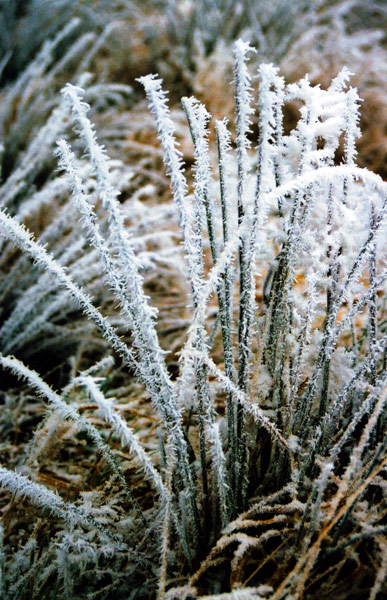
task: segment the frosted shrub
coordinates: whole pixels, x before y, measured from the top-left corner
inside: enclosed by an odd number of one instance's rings
[[[41,567],[57,569],[58,597],[76,597],[72,572],[94,598],[90,573],[103,552],[113,557],[100,571],[112,574],[109,585],[95,596],[107,598],[137,588],[136,597],[185,598],[189,596],[232,597],[267,598],[312,598],[318,581],[328,595],[333,591],[354,548],[376,546],[379,559],[385,547],[385,512],[386,416],[385,235],[387,186],[377,175],[356,166],[356,140],[359,136],[359,99],[344,68],[326,90],[311,85],[308,78],[287,86],[275,67],[263,64],[258,69],[258,95],[247,66],[253,48],[239,40],[234,46],[235,144],[226,120],[215,122],[217,160],[213,152],[211,116],[196,98],[182,99],[194,148],[193,178],[187,180],[161,80],[153,75],[140,78],[153,115],[180,224],[192,316],[181,353],[178,379],[172,380],[157,332],[157,314],[144,292],[141,266],[127,231],[109,159],[97,140],[80,87],[66,86],[62,92],[81,139],[102,205],[99,209],[84,180],[84,171],[67,140],[58,141],[58,155],[86,236],[102,264],[104,281],[113,294],[133,338],[131,347],[68,271],[5,210],[0,211],[1,232],[43,269],[42,280],[49,274],[96,326],[118,356],[143,385],[161,424],[161,468],[103,389],[102,364],[77,376],[58,394],[17,359],[1,355],[0,364],[24,380],[49,403],[51,427],[69,420],[95,444],[115,477],[100,516],[67,502],[21,475],[1,467],[1,485],[64,521],[65,529],[47,545]],[[74,405],[74,391],[88,398],[121,446],[128,449],[153,491],[153,507],[146,507],[118,463],[104,433]],[[12,582],[12,561],[9,576],[0,579],[6,598],[23,598],[23,591]],[[291,132],[284,127],[288,102],[299,107],[299,121]],[[382,587],[385,559],[373,565],[373,598]],[[148,561],[155,575],[144,580],[143,541],[138,531],[144,531]],[[74,531],[86,542],[78,551],[89,557],[75,561]],[[131,552],[130,567],[121,573],[123,552]],[[48,598],[42,575],[33,584]],[[128,498],[129,523],[121,505],[123,492]],[[186,585],[174,586],[175,577],[183,577]],[[257,124],[260,132],[256,149],[254,137]],[[267,559],[275,568],[261,568]],[[188,407],[187,390],[194,390]]]

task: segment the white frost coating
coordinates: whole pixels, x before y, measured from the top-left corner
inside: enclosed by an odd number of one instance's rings
[[[356,148],[356,139],[360,137],[361,133],[359,125],[360,118],[359,107],[360,100],[356,88],[351,88],[347,93],[347,98],[346,109],[344,114],[345,124],[345,163],[350,166],[354,165],[357,153]]]
[[[224,527],[228,524],[230,517],[228,503],[229,486],[227,481],[226,458],[223,451],[218,421],[208,426],[208,431],[211,442],[211,447],[212,457],[214,464],[214,472],[216,476],[217,483],[219,494],[221,514],[222,523],[222,527]]]
[[[251,83],[251,77],[248,71],[247,64],[247,56],[249,52],[255,52],[255,49],[245,42],[239,39],[234,43],[234,77],[236,108],[236,127],[237,135],[236,139],[237,149],[238,173],[238,205],[243,207],[245,202],[244,196],[247,182],[247,178],[249,170],[248,151],[251,145],[248,135],[250,133],[251,119],[251,115],[255,113],[252,106]]]

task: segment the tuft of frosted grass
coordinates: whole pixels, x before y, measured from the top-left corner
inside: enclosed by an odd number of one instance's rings
[[[58,141],[60,163],[66,179],[48,190],[47,197],[37,194],[14,219],[1,210],[0,224],[6,236],[46,270],[39,281],[25,295],[0,330],[6,352],[23,348],[23,335],[30,340],[47,330],[55,339],[61,332],[47,320],[66,309],[66,293],[70,294],[135,373],[152,400],[166,435],[161,438],[162,465],[160,473],[113,401],[104,394],[99,375],[110,363],[99,363],[77,377],[73,360],[74,379],[61,391],[67,398],[79,386],[85,389],[112,432],[130,452],[157,494],[154,524],[143,531],[146,539],[159,527],[160,541],[154,555],[160,556],[159,598],[199,593],[188,585],[167,590],[179,564],[184,575],[192,572],[191,582],[208,580],[206,571],[226,559],[225,550],[233,544],[229,595],[301,596],[309,575],[323,553],[361,540],[367,502],[366,487],[371,483],[381,487],[379,473],[384,468],[386,376],[385,284],[386,280],[384,235],[386,222],[387,186],[378,176],[356,166],[356,140],[359,136],[359,101],[356,90],[348,87],[350,73],[343,68],[327,90],[312,86],[308,78],[287,86],[274,65],[262,64],[258,71],[258,100],[254,101],[248,62],[251,45],[239,40],[234,46],[234,75],[236,114],[235,150],[226,120],[215,122],[220,208],[216,202],[209,112],[195,97],[182,99],[194,148],[192,187],[188,186],[162,82],[155,74],[141,78],[156,124],[162,155],[179,216],[194,312],[180,354],[178,382],[172,382],[156,331],[157,313],[146,298],[137,247],[141,241],[129,236],[112,165],[88,117],[87,90],[68,84],[63,91],[64,101],[85,151],[90,170],[84,169],[65,140]],[[47,253],[42,243],[62,236],[65,229],[57,222],[40,244],[19,223],[44,208],[51,193],[67,193],[68,188],[92,250],[90,262],[74,260],[83,250],[82,245],[56,246],[56,256]],[[293,562],[277,590],[235,587],[248,584],[242,569],[252,551],[282,536],[279,549],[273,551],[274,561]],[[133,344],[129,348],[77,283],[96,255],[100,260],[103,278],[121,310],[119,325],[129,328]],[[61,418],[72,418],[90,437],[114,468],[111,451],[96,428],[17,359],[1,356],[0,361],[47,398]],[[296,100],[301,115],[295,129],[284,135],[284,104]],[[68,578],[71,548],[64,540],[59,552],[63,583],[72,594]],[[147,233],[157,223],[158,207],[144,219]],[[367,535],[379,540],[375,507]],[[213,352],[219,323],[224,353]],[[58,294],[44,291],[52,285],[52,274],[64,289]],[[258,151],[252,152],[254,121],[259,127]],[[241,513],[253,493],[260,494],[260,501]],[[334,166],[340,146],[344,147],[344,164]],[[320,547],[325,535],[332,533],[332,548]],[[133,220],[140,216],[139,190],[132,201],[137,203]],[[217,313],[214,326],[207,317],[215,302]],[[386,566],[382,562],[375,580],[376,591]],[[187,392],[196,399],[188,412],[185,403]],[[213,264],[207,269],[207,235]],[[238,177],[230,181],[234,154]],[[13,281],[27,265],[12,268]],[[100,92],[98,86],[89,91],[93,98]],[[121,90],[111,88],[112,97]],[[232,230],[235,215],[238,227]]]

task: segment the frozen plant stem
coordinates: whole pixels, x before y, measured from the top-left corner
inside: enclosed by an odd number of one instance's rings
[[[230,166],[230,160],[229,153],[231,149],[230,138],[230,134],[227,128],[227,122],[225,121],[216,121],[215,125],[217,137],[218,157],[220,189],[220,195],[222,219],[223,239],[224,246],[229,242],[230,238],[229,228],[230,208],[229,188],[227,178],[227,173]],[[219,309],[221,319],[222,337],[224,352],[225,373],[229,380],[235,383],[234,369],[234,362],[232,346],[232,284],[231,279],[230,266],[226,265],[223,276],[224,286],[224,297],[221,290],[218,294]],[[234,458],[236,454],[235,420],[234,399],[231,391],[227,389],[227,418],[228,444],[230,455]],[[230,470],[233,479],[233,469]]]
[[[218,254],[217,243],[215,235],[215,220],[214,209],[210,193],[210,185],[211,181],[207,123],[211,117],[204,107],[194,98],[183,98],[182,102],[187,118],[195,150],[195,208],[197,236],[202,239],[202,209],[204,205],[213,266],[217,263]],[[229,269],[224,274],[224,286],[220,280],[216,288],[225,360],[225,367],[227,375],[234,380],[231,338],[231,306]],[[230,144],[226,125],[217,123],[218,139],[219,144],[219,126],[221,130],[220,151],[219,165],[222,161],[223,169],[220,174],[222,212],[224,243],[228,242],[229,236],[228,232],[225,183],[225,175],[224,171],[227,160],[227,154]],[[208,421],[209,431],[213,432],[210,438],[213,456],[214,477],[223,481],[223,475],[219,473],[219,469],[223,470],[223,462],[214,460],[219,454],[219,447],[220,439],[219,432],[214,426],[214,417],[211,408]],[[229,448],[234,443],[231,433],[234,427],[234,410],[231,393],[228,391],[227,410],[229,441]],[[206,365],[202,363],[199,367],[199,377],[207,381],[207,370]],[[228,493],[223,495],[221,503],[224,516],[227,511],[226,497]],[[207,393],[209,407],[211,401]],[[205,344],[204,340],[200,343]]]
[[[251,92],[251,79],[247,67],[247,54],[254,49],[240,39],[234,44],[234,77],[236,112],[238,183],[238,225],[240,226],[245,216],[246,192],[249,170],[249,158],[248,153],[251,143],[248,137],[251,123],[250,116],[253,112]],[[250,291],[248,266],[246,262],[247,258],[247,240],[244,236],[241,240],[239,251],[239,266],[240,270],[239,283],[239,312],[238,335],[238,387],[246,393],[248,386],[250,352],[248,336],[250,316],[249,311],[250,307],[249,298]],[[241,404],[237,402],[234,440],[235,455],[232,460],[234,467],[235,502],[237,509],[243,508],[243,493],[246,464],[245,413]]]

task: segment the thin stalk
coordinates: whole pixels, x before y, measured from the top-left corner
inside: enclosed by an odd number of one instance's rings
[[[220,293],[218,297],[221,320],[222,338],[224,353],[225,374],[235,384],[234,371],[234,361],[232,347],[232,311],[231,280],[230,267],[228,264],[223,272],[224,292],[224,296]],[[226,122],[217,121],[215,125],[217,136],[218,157],[220,188],[220,195],[222,219],[223,241],[224,246],[228,243],[230,238],[229,225],[229,194],[226,180],[228,152],[230,145],[230,136],[226,126]],[[232,393],[229,389],[227,392],[226,410],[227,414],[228,446],[231,457],[235,458],[236,452],[235,425],[234,398]],[[234,470],[231,468],[231,489],[234,489]]]
[[[248,136],[250,124],[250,114],[252,114],[250,89],[250,78],[247,68],[247,53],[252,49],[239,39],[234,46],[235,63],[234,68],[234,74],[236,113],[238,184],[237,190],[238,204],[238,224],[240,228],[245,216],[245,197],[249,171],[248,149],[251,145]],[[240,269],[239,288],[238,354],[238,387],[245,392],[247,391],[249,370],[249,355],[248,332],[250,319],[249,308],[249,300],[250,286],[247,260],[248,250],[248,239],[244,236],[241,240],[239,251],[239,265]],[[246,451],[245,444],[245,412],[243,406],[238,402],[237,407],[235,440],[236,438],[235,475],[237,507],[242,507],[242,482],[244,475],[244,467]]]

